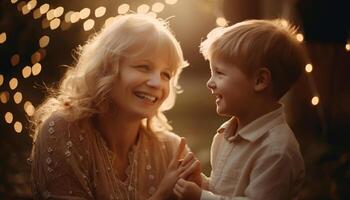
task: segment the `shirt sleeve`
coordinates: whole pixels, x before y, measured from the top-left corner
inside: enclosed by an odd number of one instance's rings
[[[34,143],[31,157],[32,163],[32,182],[34,198],[37,199],[93,199],[92,188],[90,181],[88,170],[88,153],[84,138],[85,135],[75,130],[75,128],[61,118],[56,116],[57,117],[50,117],[42,126]]]
[[[257,160],[254,166],[250,175],[250,182],[245,191],[244,196],[238,196],[234,197],[218,195],[206,190],[202,190],[201,200],[247,200],[251,199],[258,200],[278,200],[291,199],[296,196],[293,193],[293,187],[299,184],[301,179],[296,176],[302,177],[302,174],[295,174],[293,167],[297,168],[293,160],[290,155],[282,153],[278,151],[272,151],[265,156],[264,156]]]

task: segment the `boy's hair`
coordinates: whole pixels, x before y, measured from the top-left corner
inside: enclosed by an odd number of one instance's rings
[[[251,75],[257,68],[265,67],[270,70],[272,78],[272,84],[275,97],[279,99],[285,94],[299,77],[306,63],[306,53],[302,43],[296,39],[296,28],[290,25],[286,20],[279,19],[273,20],[247,20],[228,27],[219,27],[214,29],[207,35],[207,39],[202,42],[200,46],[201,53],[204,55],[205,59],[210,59],[214,57],[218,58],[230,63],[235,64],[241,68],[244,73]]]

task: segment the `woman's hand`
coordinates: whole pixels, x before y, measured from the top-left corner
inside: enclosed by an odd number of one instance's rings
[[[200,161],[196,158],[192,152],[191,152],[187,154],[180,166],[181,167],[185,167],[185,170],[180,174],[180,178],[182,178],[188,181],[196,183],[200,188],[202,183],[201,168]]]
[[[173,194],[173,189],[176,183],[180,176],[180,174],[184,172],[187,165],[181,167],[180,164],[182,159],[181,158],[183,152],[185,148],[186,144],[185,138],[181,138],[181,140],[176,153],[174,157],[171,161],[165,174],[160,183],[158,188],[156,192],[150,199],[151,200],[162,200],[170,198]],[[193,161],[190,160],[189,163],[191,164]]]

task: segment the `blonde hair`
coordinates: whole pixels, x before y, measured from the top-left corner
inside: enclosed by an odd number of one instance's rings
[[[202,42],[200,46],[200,50],[204,57],[209,60],[214,56],[227,62],[235,64],[241,68],[247,75],[251,75],[257,68],[265,67],[270,70],[272,78],[272,84],[275,96],[278,100],[284,95],[299,77],[306,62],[306,52],[301,43],[296,38],[297,29],[285,20],[279,19],[273,20],[247,20],[228,27],[219,27],[214,29],[208,34],[207,39]]]
[[[171,32],[166,21],[139,14],[128,14],[119,17],[96,34],[82,47],[78,47],[78,59],[75,67],[69,68],[65,74],[58,88],[38,108],[33,117],[32,123],[34,134],[37,134],[41,124],[55,111],[62,113],[67,120],[74,121],[90,117],[95,114],[107,112],[111,106],[111,97],[110,93],[119,69],[121,59],[141,55],[148,52],[166,52],[168,57],[169,65],[175,69],[175,73],[170,81],[170,90],[169,95],[163,103],[155,116],[150,119],[145,119],[142,124],[149,130],[162,129],[170,130],[171,126],[168,123],[163,111],[171,109],[175,102],[176,95],[180,90],[178,83],[178,79],[182,69],[188,65],[184,59],[180,45]]]

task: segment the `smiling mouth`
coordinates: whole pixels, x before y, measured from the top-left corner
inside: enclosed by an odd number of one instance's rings
[[[158,98],[149,94],[148,94],[141,92],[135,92],[135,95],[140,98],[147,101],[147,102],[151,103],[155,103],[158,99]]]
[[[215,94],[216,100],[216,102],[220,101],[222,98],[222,96],[217,94]]]

